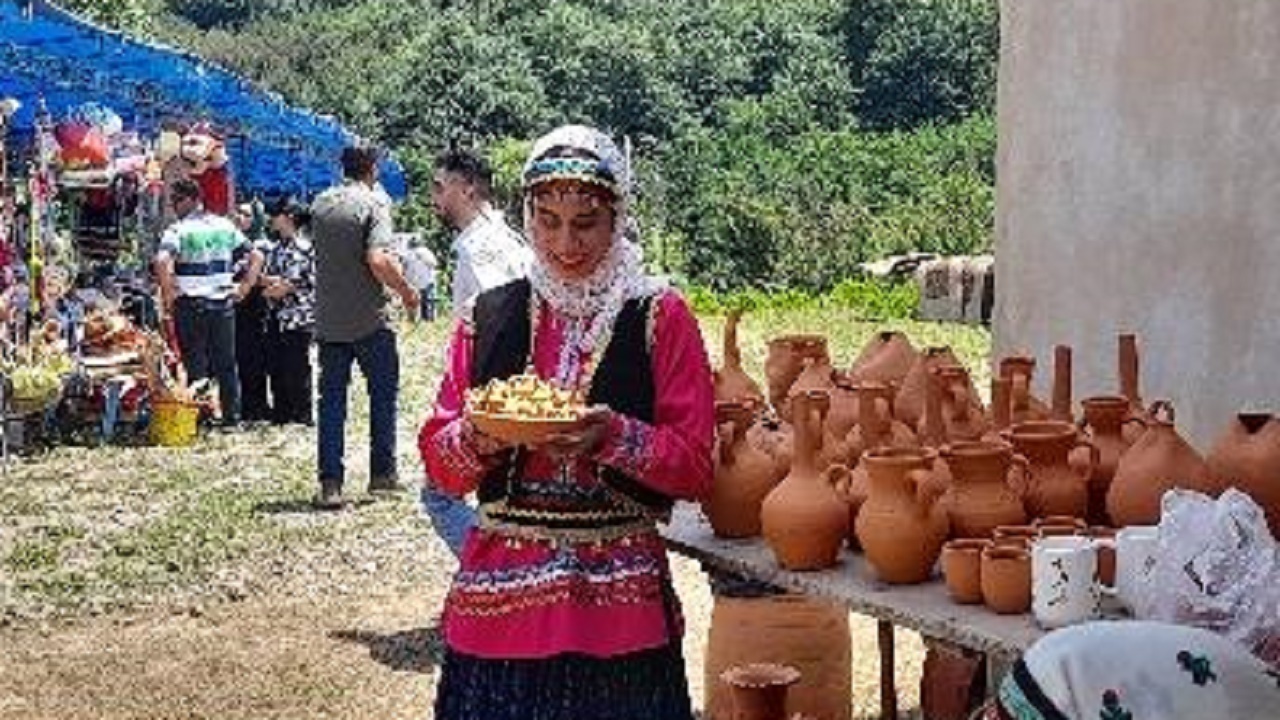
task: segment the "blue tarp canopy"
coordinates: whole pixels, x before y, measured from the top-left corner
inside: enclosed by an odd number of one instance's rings
[[[225,136],[237,187],[243,192],[267,194],[291,193],[307,197],[339,181],[339,152],[358,139],[335,119],[291,106],[277,96],[232,73],[185,52],[143,41],[96,26],[41,0],[0,0],[0,97],[17,97],[24,105],[10,121],[11,129],[31,130],[40,98],[55,120],[64,117],[69,109],[94,101],[120,115],[126,128],[147,136],[158,132],[167,121],[207,121]],[[402,200],[407,190],[402,168],[389,157],[381,168],[380,179],[391,196]]]

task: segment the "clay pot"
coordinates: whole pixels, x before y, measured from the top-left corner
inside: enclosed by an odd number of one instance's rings
[[[735,710],[734,720],[787,720],[786,712],[788,688],[800,680],[800,672],[793,667],[771,663],[754,663],[732,667],[721,675],[722,680],[730,686]]]
[[[1015,355],[1003,358],[999,364],[999,375],[1010,380],[1011,384],[1010,402],[1011,406],[1011,421],[1014,425],[1025,422],[1049,419],[1049,407],[1032,393],[1033,377],[1036,362],[1033,357],[1026,355]]]
[[[904,333],[896,331],[881,331],[874,336],[862,350],[849,372],[849,379],[855,383],[872,382],[898,384],[902,382],[919,356],[918,352]]]
[[[760,510],[764,499],[785,474],[770,455],[748,442],[746,432],[754,420],[752,410],[740,403],[718,403],[716,420],[721,421],[721,434],[712,492],[702,505],[715,534],[725,538],[742,538],[758,536],[761,531]]]
[[[824,469],[818,466],[822,433],[820,407],[824,397],[823,393],[804,393],[793,398],[795,415],[795,443],[791,471],[765,498],[761,511],[763,534],[781,567],[790,570],[818,570],[836,565],[840,546],[847,533],[849,519],[847,506],[832,487],[837,483],[848,483],[849,469],[842,465],[834,465]]]
[[[999,614],[1019,614],[1027,612],[1031,605],[1031,557],[1028,549],[1005,546],[993,546],[983,550],[980,569],[983,600],[987,607]]]
[[[982,602],[981,573],[981,553],[992,544],[988,539],[954,539],[944,544],[941,556],[941,563],[946,585],[952,600],[958,604],[977,604]]]
[[[784,477],[790,470],[793,452],[794,436],[792,426],[774,418],[757,413],[757,420],[747,431],[747,442],[760,450],[773,459],[779,476]]]
[[[1090,466],[1082,470],[1071,466],[1067,460],[1072,449],[1080,445],[1088,445],[1088,441],[1080,437],[1073,424],[1054,421],[1035,421],[1016,424],[1005,433],[1019,454],[1024,455],[1030,464],[1023,499],[1028,515],[1035,518],[1051,515],[1085,516],[1088,504],[1088,489],[1087,480],[1097,462],[1097,449],[1091,446]]]
[[[941,415],[946,442],[978,440],[987,431],[988,425],[983,408],[977,396],[971,393],[973,385],[967,370],[961,365],[943,364],[932,370],[937,380],[937,388],[940,393]]]
[[[852,388],[858,399],[858,423],[847,434],[850,450],[857,459],[867,450],[891,446],[917,446],[917,437],[908,426],[892,418],[894,391],[892,386],[875,382],[864,382]]]
[[[723,368],[714,372],[715,392],[715,400],[725,402],[734,402],[748,400],[764,401],[764,394],[759,386],[742,368],[740,351],[737,340],[737,328],[742,312],[737,310],[728,312],[724,331]]]
[[[1055,346],[1053,382],[1050,411],[1052,419],[1060,421],[1070,422],[1074,421],[1072,405],[1072,347],[1064,345]]]
[[[1247,493],[1265,510],[1272,534],[1280,539],[1280,419],[1269,413],[1239,413],[1216,441],[1207,458],[1207,463],[1212,473],[1226,483]]]
[[[1123,426],[1130,423],[1142,424],[1142,419],[1130,416],[1129,400],[1121,396],[1096,396],[1082,400],[1083,416],[1079,427],[1099,450],[1099,459],[1089,477],[1089,501],[1087,517],[1091,523],[1107,523],[1106,496],[1115,474],[1120,458],[1130,445],[1123,435]]]
[[[1204,460],[1181,436],[1175,428],[1175,411],[1168,401],[1156,401],[1149,410],[1150,420],[1146,431],[1120,458],[1107,498],[1107,510],[1113,526],[1146,525],[1158,524],[1161,514],[1161,498],[1168,489],[1181,488],[1216,496],[1222,487]]]
[[[1021,524],[1027,520],[1022,499],[1009,483],[1010,469],[1015,462],[1025,467],[1026,459],[1013,454],[1012,448],[1007,443],[975,442],[960,442],[943,448],[941,455],[946,462],[952,478],[947,505],[952,537],[961,538],[989,538],[996,527]]]
[[[1150,414],[1141,397],[1139,383],[1139,356],[1135,335],[1126,333],[1118,335],[1118,373],[1120,385],[1120,394],[1129,401],[1129,417],[1136,418],[1144,422],[1137,424],[1125,425],[1122,429],[1122,434],[1126,443],[1131,446],[1146,430],[1146,422],[1150,420]]]
[[[798,668],[802,679],[788,691],[789,710],[802,712],[827,720],[851,720],[852,648],[849,613],[843,605],[792,594],[757,597],[733,597],[715,594],[707,638],[704,674],[704,716],[709,720],[734,720],[731,689],[718,678],[731,666],[753,662],[778,663]]]
[[[775,409],[781,410],[791,388],[804,370],[806,358],[827,358],[827,339],[819,335],[791,335],[775,338],[769,341],[765,369],[769,401]]]
[[[925,410],[926,387],[930,371],[941,365],[956,365],[960,363],[948,346],[926,348],[916,359],[907,375],[903,380],[894,402],[893,416],[915,431],[920,429]],[[970,397],[976,397],[977,393],[971,390]]]
[[[857,517],[856,532],[868,562],[881,580],[893,584],[911,584],[928,581],[948,533],[948,523],[945,510],[937,504],[938,496],[927,489],[935,454],[931,450],[912,448],[884,448],[865,452],[861,458],[868,472],[870,492]]]
[[[1116,567],[1116,552],[1114,547],[1100,544],[1097,548],[1097,570],[1099,579],[1103,585],[1114,587]],[[1103,526],[1092,526],[1085,532],[1089,538],[1114,540],[1117,532],[1115,528]]]

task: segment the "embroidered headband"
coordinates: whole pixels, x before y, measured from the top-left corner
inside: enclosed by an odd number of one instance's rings
[[[566,181],[599,187],[606,190],[616,198],[621,196],[621,189],[616,171],[608,161],[577,157],[558,157],[542,159],[533,162],[524,170],[523,183],[526,192],[541,184],[557,181]]]

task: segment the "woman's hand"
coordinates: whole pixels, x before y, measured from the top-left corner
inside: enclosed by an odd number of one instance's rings
[[[468,418],[467,423],[468,427],[467,432],[473,448],[477,454],[483,457],[491,457],[511,448],[506,442],[481,432]]]
[[[603,405],[598,405],[587,410],[579,420],[574,430],[549,436],[546,443],[537,448],[559,461],[575,457],[590,457],[600,450],[607,438],[609,423],[614,411]]]

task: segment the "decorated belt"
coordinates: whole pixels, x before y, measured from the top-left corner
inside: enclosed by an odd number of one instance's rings
[[[557,542],[582,543],[609,541],[639,535],[657,533],[654,517],[625,508],[567,510],[552,510],[516,506],[504,499],[481,504],[479,508],[479,527],[484,530],[516,538]]]

